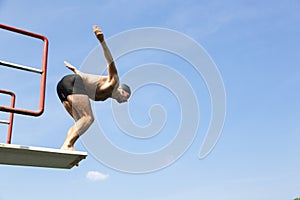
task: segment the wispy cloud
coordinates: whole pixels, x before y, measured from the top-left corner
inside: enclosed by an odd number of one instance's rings
[[[87,171],[86,178],[89,179],[91,181],[103,181],[109,178],[109,175],[101,173],[97,171],[89,171],[88,173]]]

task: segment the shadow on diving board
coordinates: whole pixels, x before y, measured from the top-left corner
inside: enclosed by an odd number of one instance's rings
[[[8,144],[0,144],[0,164],[13,165],[23,166],[44,167],[52,168],[71,169],[73,166],[78,165],[79,162],[87,157],[87,152],[72,151],[68,151],[57,149],[46,148],[38,147],[34,147],[18,145]]]

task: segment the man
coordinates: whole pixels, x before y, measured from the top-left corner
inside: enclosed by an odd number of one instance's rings
[[[94,119],[89,99],[96,101],[103,101],[109,98],[113,98],[119,103],[127,102],[131,94],[130,88],[124,84],[119,84],[119,79],[116,67],[112,56],[109,49],[106,44],[103,33],[97,25],[93,27],[96,38],[99,40],[102,47],[107,64],[108,74],[107,76],[101,76],[83,73],[69,63],[68,62],[64,62],[67,68],[74,72],[74,74],[64,76],[59,82],[57,86],[57,93],[62,103],[67,111],[75,121],[75,123],[69,130],[66,138],[61,148],[64,150],[75,150],[74,145],[78,138],[90,127],[94,120]]]

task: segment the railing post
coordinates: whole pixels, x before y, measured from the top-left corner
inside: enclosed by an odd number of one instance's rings
[[[11,112],[9,118],[9,120],[7,124],[8,124],[8,132],[7,136],[6,143],[9,144],[11,143],[12,133],[14,118],[14,114],[15,113]],[[11,96],[11,103],[10,108],[14,108],[15,106],[15,101],[16,97],[14,93],[10,91],[2,90],[0,90],[0,93],[5,94],[7,94]]]

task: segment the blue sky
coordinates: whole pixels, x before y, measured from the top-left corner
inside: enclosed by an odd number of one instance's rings
[[[64,110],[56,95],[55,88],[60,78],[70,72],[62,65],[65,59],[79,67],[97,43],[92,33],[92,27],[95,23],[101,26],[107,38],[132,28],[157,27],[173,29],[189,36],[202,45],[217,65],[223,80],[226,91],[227,103],[226,121],[221,137],[214,149],[205,159],[199,160],[197,156],[209,122],[210,113],[209,96],[202,79],[195,76],[193,70],[185,69],[180,71],[194,86],[201,103],[201,124],[194,142],[185,154],[174,164],[162,170],[152,173],[136,175],[118,172],[102,164],[91,156],[82,162],[80,167],[69,170],[46,169],[25,167],[0,166],[1,179],[0,200],[34,199],[60,199],[71,198],[77,200],[81,199],[170,200],[228,199],[229,200],[292,199],[300,195],[299,127],[300,117],[300,96],[298,92],[300,88],[299,43],[300,2],[297,0],[285,1],[183,1],[78,1],[11,1],[0,0],[0,19],[2,23],[45,35],[50,39],[45,113],[39,118],[16,116],[14,130],[13,143],[26,145],[59,148],[65,137],[66,132],[73,122]],[[34,66],[40,63],[40,54],[41,44],[35,40],[26,39],[1,31],[0,36],[1,43],[0,50],[1,59],[23,63],[27,65]],[[17,92],[17,105],[35,109],[37,89],[36,83],[37,77],[0,67],[0,88],[10,88]],[[179,59],[164,53],[144,51],[131,54],[117,62],[120,75],[126,73],[131,67],[151,62],[156,62],[173,66],[178,70],[183,69],[178,66],[185,64]],[[166,124],[166,135],[144,146],[128,140],[122,135],[112,135],[110,139],[129,151],[150,151],[159,147],[170,139],[173,125]],[[132,116],[137,123],[147,123],[147,110],[152,103],[157,103],[157,99],[150,101],[146,101],[149,94],[138,94],[129,105],[133,108],[137,107]],[[153,97],[164,96],[160,103],[170,110],[170,116],[177,112],[176,102],[160,88],[155,88],[157,92]],[[100,121],[105,117],[110,101],[95,104]],[[1,124],[1,142],[4,142],[6,127]],[[85,151],[84,145],[79,141],[75,148]],[[106,124],[110,130],[116,129],[114,124]],[[87,177],[98,177],[92,174],[100,175],[97,180],[92,180]],[[171,123],[176,123],[179,119],[171,117]],[[9,99],[1,97],[0,101],[6,103]],[[8,115],[0,114],[1,119]],[[12,76],[17,77],[12,82]]]

